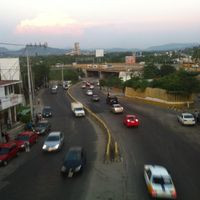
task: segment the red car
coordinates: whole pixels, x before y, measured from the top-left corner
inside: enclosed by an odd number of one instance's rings
[[[24,150],[25,148],[25,142],[26,142],[30,143],[28,144],[31,145],[37,142],[38,135],[36,135],[38,134],[32,131],[25,131],[27,132],[23,132],[19,134],[18,133],[17,139],[16,137],[15,142],[20,150]]]
[[[16,157],[18,154],[19,150],[16,144],[14,143],[16,142],[7,142],[9,143],[1,144],[0,147],[0,162],[1,166],[3,164],[4,166],[8,164],[8,161],[14,157]]]
[[[138,118],[134,115],[126,115],[123,121],[124,125],[128,127],[138,127],[139,126],[139,122]]]

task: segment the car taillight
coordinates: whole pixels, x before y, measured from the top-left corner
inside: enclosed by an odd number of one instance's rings
[[[175,190],[173,190],[174,191],[171,191],[172,196],[175,200],[177,196],[177,195]]]

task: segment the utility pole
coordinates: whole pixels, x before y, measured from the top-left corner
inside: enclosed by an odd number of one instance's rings
[[[62,85],[64,81],[63,69],[63,65],[65,64],[61,64],[62,66],[61,74],[62,72],[61,76],[62,74]]]
[[[43,46],[41,43],[38,45],[35,44],[34,46],[31,44],[30,45],[26,45],[26,51],[27,63],[27,67],[28,83],[29,99],[30,106],[31,110],[31,120],[35,119],[34,118],[34,108],[33,104],[34,94],[34,87],[33,83],[32,70],[30,66],[30,62],[28,50],[28,47],[43,47],[46,48],[48,44],[46,43],[45,42]]]
[[[26,52],[27,64],[27,68],[28,82],[28,86],[29,96],[29,100],[31,112],[31,118],[33,121],[33,105],[32,90],[31,84],[30,69],[30,64],[28,50],[28,46],[26,46]]]

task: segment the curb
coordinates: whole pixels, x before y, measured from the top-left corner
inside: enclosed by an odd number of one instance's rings
[[[86,112],[89,116],[90,117],[97,122],[100,127],[101,128],[106,132],[107,138],[107,142],[105,152],[105,163],[109,163],[111,160],[111,152],[110,154],[111,148],[111,134],[109,129],[103,120],[100,118],[88,108],[84,105],[83,104],[85,111],[86,109]],[[74,98],[70,92],[70,87],[67,92],[67,93],[70,97],[72,100],[77,102],[78,101],[75,97]]]

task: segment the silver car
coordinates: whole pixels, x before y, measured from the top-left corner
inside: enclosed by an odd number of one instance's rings
[[[57,151],[61,149],[63,145],[64,141],[64,134],[62,132],[58,131],[56,132],[51,132],[46,139],[43,145],[42,150],[48,152]]]

